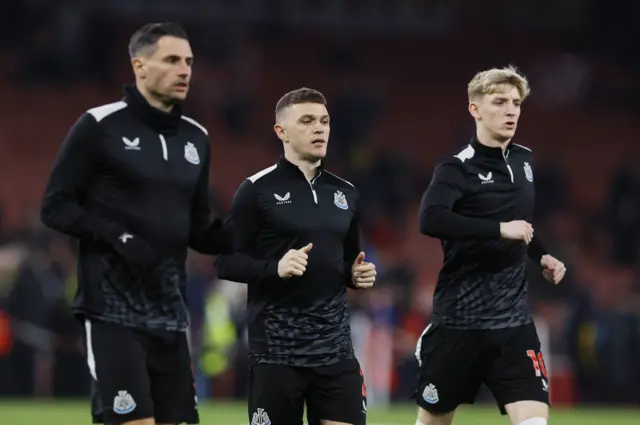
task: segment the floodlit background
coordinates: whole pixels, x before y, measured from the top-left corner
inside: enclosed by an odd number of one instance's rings
[[[132,80],[127,53],[128,38],[137,27],[151,21],[178,20],[188,29],[196,57],[193,83],[186,111],[210,130],[212,147],[212,199],[219,214],[224,214],[241,179],[275,163],[282,148],[272,131],[274,103],[287,91],[307,85],[326,94],[333,122],[328,167],[357,185],[366,203],[366,258],[376,263],[381,274],[375,290],[350,294],[353,336],[368,387],[371,425],[399,425],[415,423],[415,409],[410,399],[416,373],[415,342],[429,320],[432,293],[442,258],[439,243],[418,234],[417,207],[437,159],[466,143],[474,128],[467,111],[466,85],[478,70],[514,63],[530,78],[533,94],[525,104],[516,139],[536,153],[537,218],[534,226],[556,256],[567,263],[569,274],[557,288],[546,283],[532,264],[530,296],[546,358],[557,424],[639,424],[640,420],[640,290],[639,278],[640,170],[636,161],[640,152],[640,57],[638,53],[640,3],[627,0],[486,0],[474,1],[452,0],[114,0],[6,0],[0,8],[0,424],[88,425],[89,376],[80,346],[81,330],[68,311],[75,287],[75,245],[69,240],[42,228],[37,214],[44,183],[62,138],[78,116],[90,107],[119,100],[122,85]],[[246,286],[214,279],[212,258],[194,255],[190,259],[189,297],[193,324],[191,335],[203,424],[246,425],[247,353],[244,320]],[[463,409],[460,424],[504,423],[485,390],[476,407]]]

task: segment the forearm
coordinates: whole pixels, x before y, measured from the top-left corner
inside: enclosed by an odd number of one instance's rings
[[[41,211],[41,219],[44,225],[65,234],[76,238],[108,241],[114,235],[119,232],[124,232],[117,223],[112,222],[97,215],[89,212],[75,201],[55,194],[45,197]]]
[[[201,231],[197,230],[192,231],[190,238],[190,247],[200,253],[211,255],[219,255],[233,253],[232,237],[231,230],[222,226],[221,220],[215,219],[207,229]]]
[[[465,240],[496,239],[500,237],[500,223],[496,221],[485,219],[462,216],[445,208],[437,208],[435,207],[422,210],[419,217],[419,222],[420,232],[425,235],[441,239],[452,240]]]
[[[215,262],[216,272],[218,278],[241,283],[254,284],[264,282],[269,282],[279,280],[278,271],[278,260],[266,260],[254,258],[242,252],[236,251],[236,252],[218,257]]]
[[[549,254],[543,242],[539,237],[534,235],[534,236],[528,247],[528,254],[530,258],[538,264],[540,264],[540,261],[543,256]]]

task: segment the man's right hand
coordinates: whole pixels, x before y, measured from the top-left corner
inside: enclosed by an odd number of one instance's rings
[[[278,275],[283,279],[288,279],[294,276],[302,276],[306,270],[309,250],[310,251],[313,245],[310,243],[303,248],[296,250],[292,249],[288,251],[278,263]]]
[[[533,238],[534,230],[531,224],[523,220],[517,220],[504,223],[500,223],[500,229],[501,237],[505,239],[514,240],[518,240],[523,241],[527,244],[529,244]]]

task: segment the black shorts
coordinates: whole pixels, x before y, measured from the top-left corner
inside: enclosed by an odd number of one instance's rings
[[[362,372],[356,359],[352,360],[344,360],[332,365],[319,367],[294,367],[272,364],[254,364],[250,366],[249,400],[248,409],[250,424],[255,425],[270,423],[280,425],[301,425],[305,402],[307,407],[307,416],[309,425],[317,425],[321,419],[358,425],[366,425],[366,392]]]
[[[199,424],[194,377],[186,333],[180,332],[144,331],[92,320],[85,320],[85,346],[89,371],[93,379],[92,412],[93,423],[119,424],[124,422],[154,417],[158,423],[178,423]]]
[[[437,412],[451,412],[460,404],[473,404],[482,384],[485,383],[494,396],[502,415],[506,414],[504,406],[509,403],[528,400],[538,401],[549,404],[548,379],[543,357],[540,351],[540,343],[535,326],[531,323],[520,327],[491,330],[461,330],[429,325],[417,344],[416,355],[419,364],[418,383],[415,395],[418,405],[428,411]]]

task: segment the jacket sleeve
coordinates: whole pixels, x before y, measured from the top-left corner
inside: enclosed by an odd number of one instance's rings
[[[539,265],[542,257],[548,254],[547,250],[544,243],[539,236],[535,235],[534,236],[528,247],[528,256]]]
[[[212,219],[212,214],[210,206],[210,150],[208,145],[203,159],[203,164],[194,194],[190,214],[191,220],[190,227],[189,244],[191,248],[201,253],[215,255],[230,252],[232,249],[229,232],[222,228],[222,221],[218,218]]]
[[[422,199],[419,214],[419,227],[422,234],[441,239],[450,240],[465,240],[494,239],[500,237],[500,223],[493,220],[463,216],[452,211],[455,204],[463,195],[466,182],[461,163],[455,159],[442,162],[436,166],[430,183]]]
[[[230,233],[234,250],[232,253],[219,256],[215,262],[217,275],[220,279],[224,279],[242,283],[253,284],[272,281],[280,279],[277,270],[279,259],[273,260],[260,259],[253,257],[253,248],[258,234],[260,218],[260,211],[255,188],[250,180],[245,180],[241,185],[234,196],[229,214],[223,227]]]
[[[41,221],[47,226],[58,231],[76,238],[109,241],[126,231],[121,226],[98,215],[89,212],[83,206],[96,172],[101,167],[101,157],[100,144],[102,136],[102,130],[93,116],[86,112],[73,126],[66,136],[57,155],[47,183],[41,208]]]
[[[353,284],[352,275],[352,265],[358,255],[362,250],[361,225],[361,211],[359,195],[357,195],[354,203],[355,213],[350,224],[348,231],[344,240],[343,254],[344,264],[344,273],[346,286],[353,289],[359,289]]]
[[[538,265],[540,265],[540,261],[543,256],[549,254],[545,244],[538,235],[534,234],[534,236],[528,247],[528,256]],[[533,166],[534,162],[533,154],[531,155],[530,162],[530,166]]]

